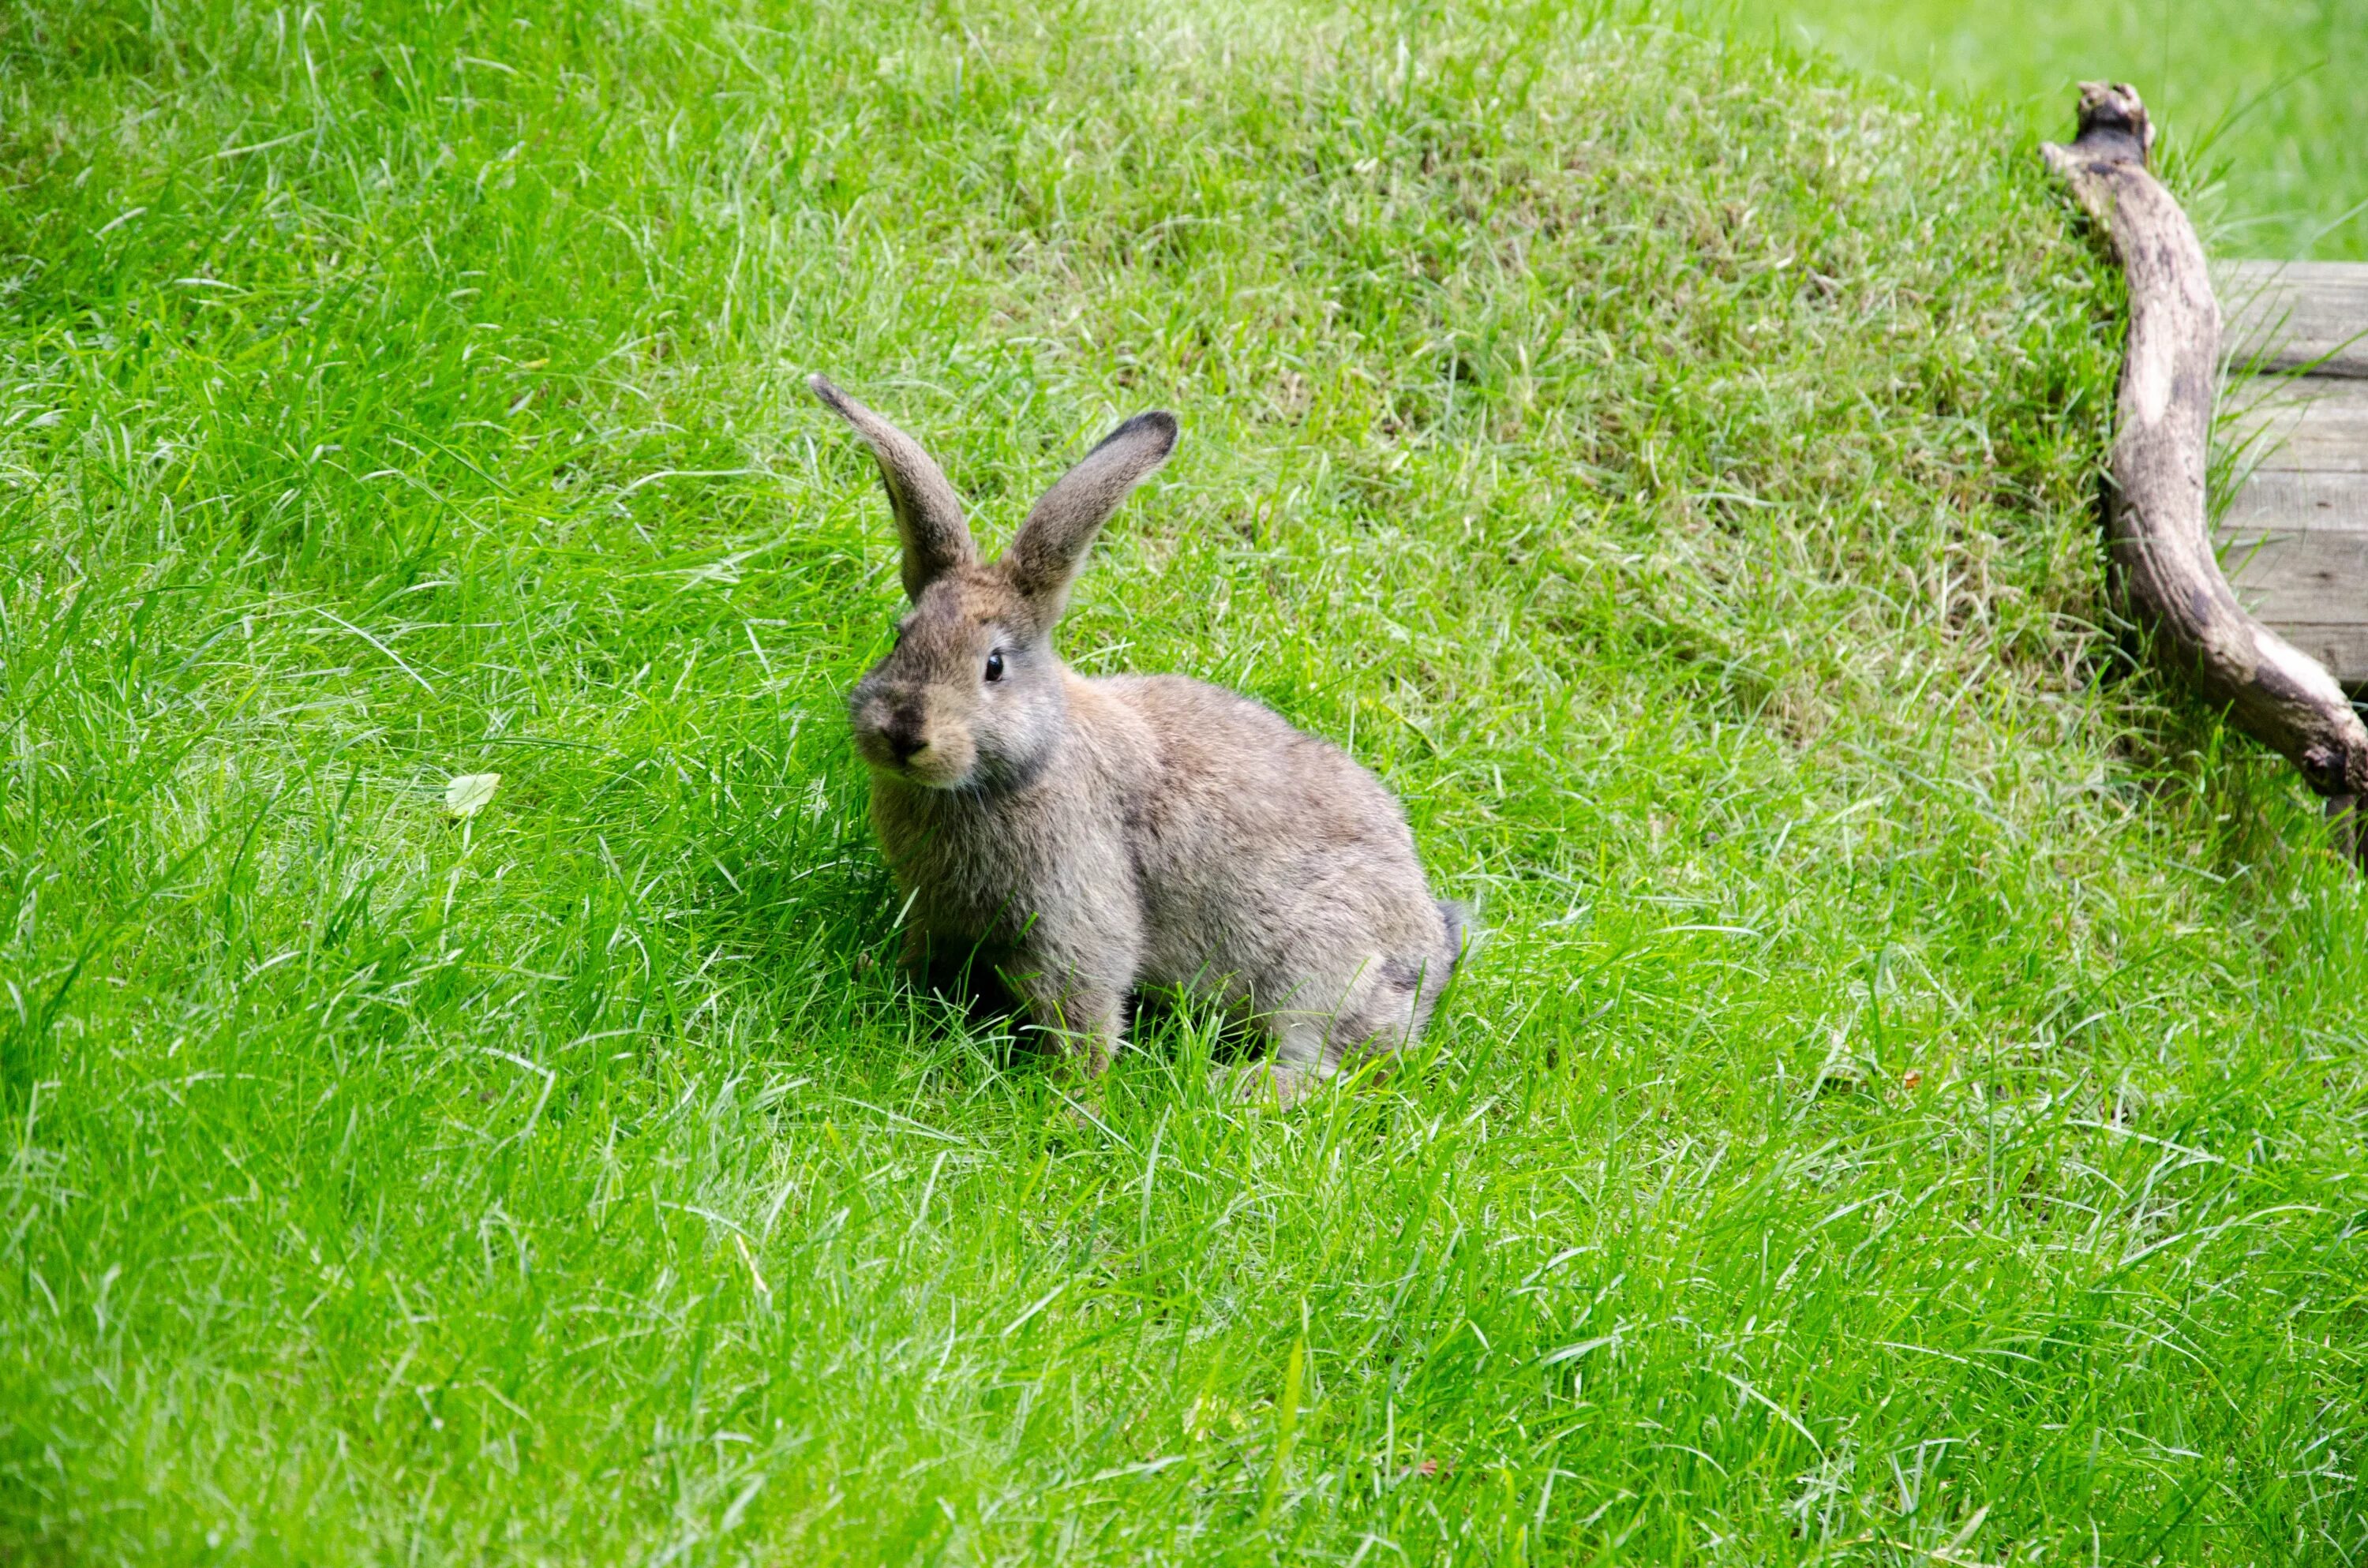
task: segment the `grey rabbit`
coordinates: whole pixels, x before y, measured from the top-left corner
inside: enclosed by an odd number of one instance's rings
[[[1234,692],[1176,676],[1077,676],[1055,654],[1050,639],[1091,540],[1130,490],[1168,457],[1178,431],[1172,414],[1148,411],[1121,423],[1035,504],[1001,560],[984,564],[950,482],[914,440],[818,375],[812,390],[870,443],[903,540],[902,580],[910,601],[893,650],[860,679],[848,699],[855,748],[871,773],[871,821],[907,904],[906,963],[920,968],[933,950],[973,952],[998,971],[1029,1014],[1093,1077],[1121,1046],[1126,997],[1140,985],[1182,988],[1258,1018],[1271,1035],[1275,1060],[1244,1078],[1244,1092],[1290,1100],[1358,1054],[1396,1049],[1417,1037],[1463,954],[1467,920],[1461,906],[1432,899],[1402,809],[1377,779],[1341,751]]]

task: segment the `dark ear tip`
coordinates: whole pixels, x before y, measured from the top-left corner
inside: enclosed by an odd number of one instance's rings
[[[1173,449],[1178,432],[1178,422],[1169,411],[1154,409],[1133,416],[1118,426],[1099,446],[1105,446],[1143,434],[1152,435],[1156,440],[1162,459]]]
[[[816,373],[809,376],[807,382],[809,389],[826,405],[843,415],[847,411],[847,397],[823,375]]]

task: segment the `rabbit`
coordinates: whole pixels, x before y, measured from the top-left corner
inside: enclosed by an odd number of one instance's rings
[[[1272,1038],[1273,1060],[1244,1075],[1242,1093],[1291,1102],[1352,1060],[1413,1042],[1463,957],[1468,919],[1463,906],[1432,899],[1403,810],[1382,784],[1344,753],[1238,694],[1174,675],[1079,677],[1056,654],[1051,638],[1091,540],[1132,488],[1167,459],[1178,434],[1173,415],[1153,410],[1122,422],[1035,503],[1000,561],[983,562],[950,482],[913,439],[817,374],[811,390],[870,444],[902,538],[902,582],[909,600],[892,650],[854,686],[848,703],[855,749],[871,772],[872,825],[907,903],[906,965],[923,970],[933,953],[973,953],[999,973],[1027,1014],[1091,1080],[1121,1048],[1126,999],[1140,986],[1179,988],[1258,1019]]]

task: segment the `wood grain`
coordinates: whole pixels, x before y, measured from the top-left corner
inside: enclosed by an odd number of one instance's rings
[[[2228,319],[2226,335],[2232,368],[2237,369],[2288,370],[2308,369],[2316,376],[2368,379],[2368,264],[2237,260],[2214,265],[2214,285]]]
[[[2319,661],[2346,687],[2368,687],[2368,381],[2314,377],[2239,384],[2229,398],[2237,410],[2217,431],[2220,447],[2246,473],[2217,529],[2222,565],[2241,605]]]
[[[2368,473],[2368,381],[2309,376],[2238,381],[2223,398],[2223,416],[2214,436],[2223,449],[2263,471]]]

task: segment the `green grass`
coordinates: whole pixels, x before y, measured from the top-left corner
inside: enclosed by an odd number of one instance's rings
[[[2051,139],[2069,136],[2076,84],[2084,79],[2126,80],[2137,85],[2172,143],[2184,145],[2207,175],[2188,189],[2219,251],[2233,256],[2368,260],[2368,0],[1996,0],[1975,6],[1951,0],[1713,0],[1745,38],[1779,37],[1969,101],[2005,106],[2016,124]]]
[[[1989,124],[1811,67],[1566,10],[961,5],[258,8],[14,6],[0,27],[0,1558],[14,1562],[2347,1562],[2368,1550],[2362,895],[2286,769],[2134,673],[2101,606],[2092,516],[2118,301],[2031,156]],[[1082,584],[1065,643],[1086,669],[1173,669],[1236,686],[1352,748],[1405,795],[1440,891],[1482,901],[1491,928],[1417,1062],[1286,1117],[1212,1099],[1207,1019],[1147,1018],[1085,1128],[1041,1062],[892,981],[896,903],[869,840],[839,702],[896,612],[893,534],[864,452],[799,387],[823,369],[937,449],[991,537],[1117,416],[1156,403],[1183,417],[1178,458],[1125,508]],[[444,820],[448,778],[504,775],[482,816]]]

